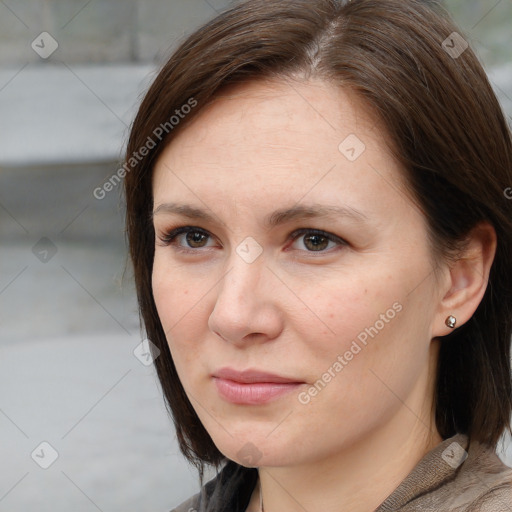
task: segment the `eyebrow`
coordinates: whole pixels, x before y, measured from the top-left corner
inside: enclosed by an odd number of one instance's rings
[[[296,205],[292,207],[276,210],[264,219],[264,226],[270,228],[289,222],[309,218],[326,218],[345,217],[357,222],[363,222],[368,221],[368,217],[360,211],[352,207],[317,204],[310,205]],[[153,212],[153,216],[163,213],[168,214],[177,214],[195,220],[201,220],[212,223],[219,222],[216,218],[205,210],[187,204],[169,203],[162,203]]]

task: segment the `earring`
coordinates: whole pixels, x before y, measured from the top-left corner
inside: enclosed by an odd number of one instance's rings
[[[454,316],[450,315],[446,318],[445,323],[448,327],[453,329],[455,327],[456,323],[456,319]]]

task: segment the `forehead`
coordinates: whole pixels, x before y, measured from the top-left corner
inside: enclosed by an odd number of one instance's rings
[[[399,186],[401,180],[399,166],[391,156],[383,128],[367,107],[355,94],[322,81],[299,82],[282,80],[253,82],[224,89],[211,104],[202,109],[185,129],[178,134],[163,152],[155,166],[154,187],[155,204],[167,197],[174,186],[174,194],[207,195],[214,190],[226,200],[257,198],[261,201],[279,200],[286,196],[296,201],[307,194],[318,200],[336,197],[340,200],[349,199],[363,203],[381,187],[386,179]],[[380,194],[383,202],[397,201],[397,191],[392,189]]]
[[[295,148],[302,151],[315,148],[322,139],[335,150],[340,141],[354,131],[367,138],[370,136],[379,141],[383,140],[385,133],[381,126],[376,127],[378,120],[372,116],[368,107],[358,96],[347,89],[342,89],[324,81],[317,80],[305,82],[288,79],[274,80],[254,81],[242,84],[232,84],[222,89],[214,98],[173,141],[170,146],[180,146],[180,150],[192,149],[197,143],[213,146],[224,145],[236,145],[240,153],[247,147],[283,142],[291,143],[296,136],[297,140]],[[305,136],[311,140],[311,144],[299,145]],[[231,132],[234,125],[239,128]]]

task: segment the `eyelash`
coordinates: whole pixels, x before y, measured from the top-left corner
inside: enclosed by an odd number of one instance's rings
[[[209,247],[194,248],[181,246],[175,244],[175,240],[179,235],[196,232],[211,238],[213,237],[209,232],[201,228],[192,226],[180,226],[165,233],[159,238],[162,245],[165,246],[175,245],[176,250],[187,253],[197,253],[201,249],[208,249]],[[288,237],[287,241],[291,240],[294,241],[300,237],[306,235],[318,235],[341,246],[345,246],[350,245],[345,240],[331,233],[326,232],[322,230],[311,228],[300,228],[291,233]],[[303,251],[305,252],[315,254],[313,253],[325,254],[330,253],[334,248],[316,251]]]

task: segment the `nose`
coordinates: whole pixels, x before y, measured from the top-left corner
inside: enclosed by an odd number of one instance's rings
[[[274,275],[266,266],[262,256],[254,262],[248,263],[241,259],[238,255],[234,254],[229,270],[216,288],[216,300],[208,322],[210,330],[226,341],[236,345],[243,346],[249,343],[257,343],[276,338],[283,328],[282,310],[279,306],[278,297],[275,292],[277,281]]]

